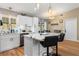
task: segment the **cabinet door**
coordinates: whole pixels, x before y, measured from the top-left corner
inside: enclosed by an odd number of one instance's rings
[[[9,37],[7,40],[7,48],[8,50],[13,48],[14,44],[13,43],[14,40],[13,37]]]
[[[15,34],[13,36],[12,34],[9,38],[9,39],[8,43],[11,45],[9,45],[11,49],[14,48],[18,47],[19,45],[20,47],[20,36]]]
[[[7,38],[1,38],[1,40],[0,45],[1,43],[0,51],[3,51],[8,50],[7,47],[8,41],[7,43]]]
[[[19,36],[16,35],[15,37],[14,35],[12,36],[12,35],[7,37],[3,37],[2,36],[1,41],[0,45],[1,43],[0,51],[4,51],[14,48],[18,47],[20,44],[20,40]]]
[[[25,17],[25,20],[24,18],[25,22],[24,20],[25,24],[28,26],[32,26],[32,17]]]
[[[28,37],[24,37],[24,55],[31,56],[33,56],[33,39]],[[35,49],[35,51],[36,51],[36,50]]]
[[[4,51],[14,48],[13,45],[14,47],[13,42],[13,38],[9,37],[3,37],[1,41],[1,51]]]
[[[26,26],[24,25],[26,24],[28,26],[32,26],[32,17],[24,16],[18,15],[17,21],[16,22],[20,25]]]
[[[15,36],[13,39],[13,43],[14,47],[13,45],[14,49],[15,47],[19,47],[20,45],[20,36]]]

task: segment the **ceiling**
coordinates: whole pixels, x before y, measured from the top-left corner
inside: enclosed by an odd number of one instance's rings
[[[46,13],[47,13],[49,7],[49,3],[39,3],[39,9],[36,10],[35,7],[36,9],[37,5],[36,3],[0,3],[0,8],[9,9],[7,8],[12,7],[12,9],[10,10],[15,11],[22,13],[24,13],[36,16],[42,17],[46,17]],[[79,4],[77,3],[52,3],[51,6],[53,12],[56,12],[56,14],[61,14],[68,11],[79,7]]]

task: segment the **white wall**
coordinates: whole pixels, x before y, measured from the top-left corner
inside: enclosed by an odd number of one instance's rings
[[[76,41],[77,39],[77,18],[67,18],[69,19],[65,19],[65,26],[66,32],[65,39],[70,40]]]

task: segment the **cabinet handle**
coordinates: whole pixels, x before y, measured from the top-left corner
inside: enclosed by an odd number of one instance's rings
[[[10,38],[10,41],[13,41],[13,38]]]

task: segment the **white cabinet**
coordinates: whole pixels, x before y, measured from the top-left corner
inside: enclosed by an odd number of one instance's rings
[[[31,56],[42,56],[45,52],[46,54],[47,49],[40,44],[40,41],[34,39],[30,37],[24,36],[24,55]]]
[[[4,51],[8,48],[6,48],[8,43],[7,40],[7,38],[3,39],[5,38],[1,38],[0,41],[0,52],[3,51]]]
[[[39,25],[39,19],[37,17],[33,17],[33,23],[32,28],[32,32],[36,32],[36,34],[39,30],[38,23]]]
[[[19,46],[20,46],[20,35],[18,34],[12,34],[10,35],[6,35],[1,37],[0,42],[0,52],[3,51],[9,50],[10,49],[15,48]]]
[[[32,38],[28,37],[24,37],[24,55],[31,56],[39,56],[40,54],[39,45],[40,47],[39,41],[35,40]]]
[[[16,20],[17,25],[21,26],[20,25],[26,26],[24,25],[31,26],[32,26],[32,17],[19,15],[17,17],[17,22]]]
[[[17,16],[17,20],[16,23],[18,27],[19,25],[22,30],[25,30],[23,29],[27,30],[26,27],[29,28],[31,28],[29,29],[33,32],[38,32],[39,30],[38,26],[39,22],[39,21],[38,17],[32,17],[19,15]]]

